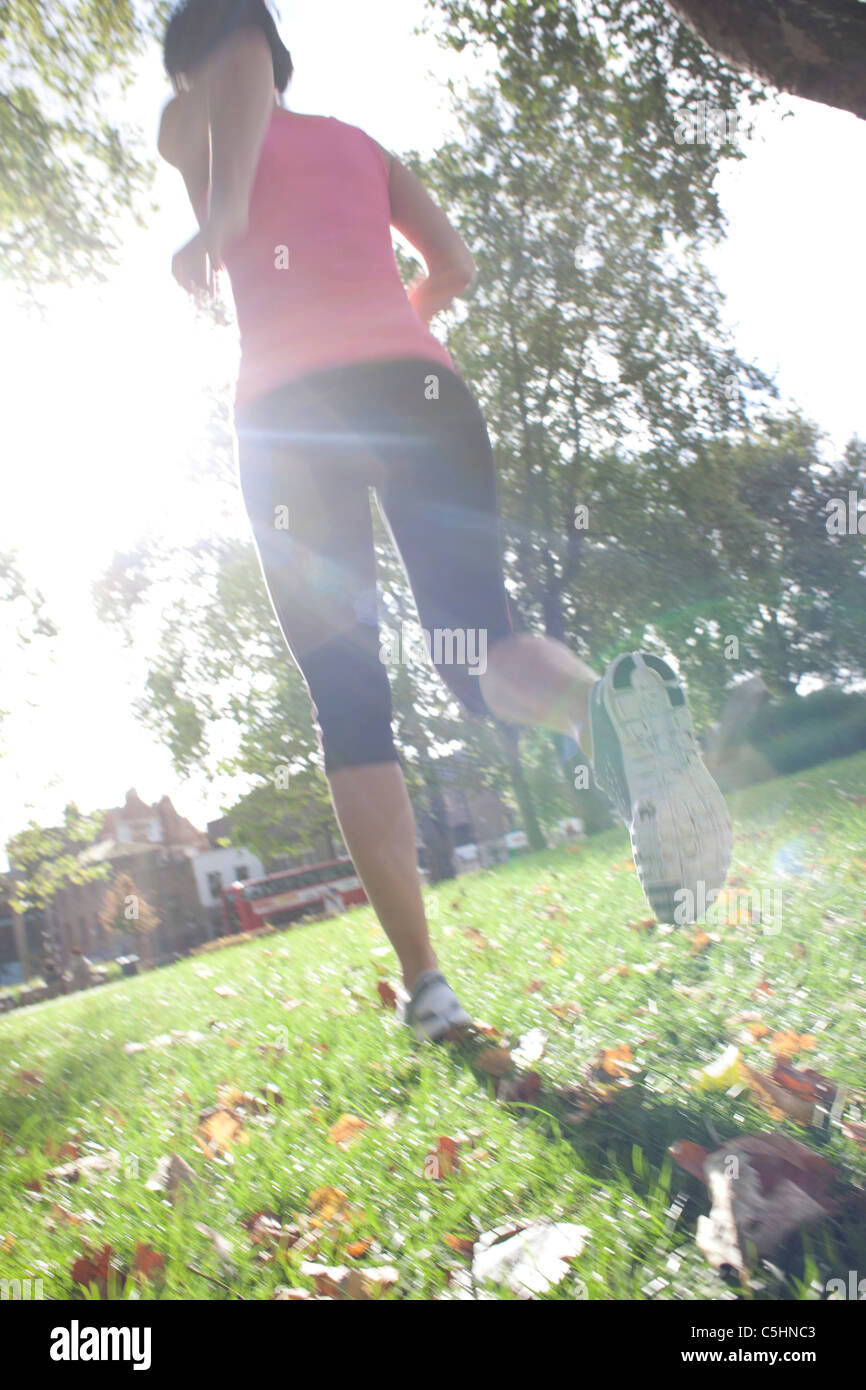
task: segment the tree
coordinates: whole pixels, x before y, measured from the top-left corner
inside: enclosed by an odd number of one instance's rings
[[[751,396],[771,393],[765,377],[738,358],[720,321],[720,295],[700,257],[702,246],[718,234],[711,221],[689,237],[659,231],[657,206],[636,188],[615,138],[588,112],[575,139],[573,96],[562,88],[546,95],[546,120],[536,125],[537,100],[512,83],[510,100],[495,90],[471,95],[459,105],[462,137],[415,167],[449,211],[473,252],[480,273],[470,307],[450,333],[449,343],[481,399],[496,446],[508,569],[522,626],[539,620],[547,636],[574,643],[590,660],[599,661],[647,640],[647,590],[680,607],[684,574],[683,551],[699,580],[705,564],[696,547],[675,545],[671,562],[664,546],[684,523],[678,497],[699,493],[708,441],[749,423]]]
[[[151,935],[160,924],[160,917],[139,892],[132,878],[127,873],[119,873],[111,882],[102,901],[98,917],[100,925],[105,931],[123,935],[132,934],[141,944],[141,953],[148,961],[151,955],[150,946]]]
[[[52,919],[52,947],[56,946],[57,924],[54,912],[54,899],[60,889],[103,879],[108,875],[105,865],[81,863],[81,853],[95,843],[101,831],[102,819],[99,815],[83,815],[72,802],[64,809],[62,826],[47,828],[32,822],[7,842],[6,848],[13,875],[13,892],[8,899],[15,918],[20,921],[28,911],[43,911]],[[24,934],[17,935],[20,962],[23,978],[27,977],[30,967]]]
[[[670,10],[721,58],[788,93],[848,111],[866,120],[866,10],[860,0],[667,0]]]
[[[8,0],[0,6],[0,148],[3,152],[0,194],[0,260],[6,277],[32,301],[46,285],[104,277],[105,266],[116,261],[121,244],[117,227],[119,213],[130,210],[142,224],[141,195],[154,174],[152,161],[142,158],[141,142],[130,130],[121,128],[113,116],[132,80],[135,60],[163,26],[170,7],[166,0],[150,0],[144,7],[131,0],[65,0],[51,5],[40,0]]]
[[[684,145],[677,133],[701,105],[732,114],[745,104],[753,108],[766,99],[766,89],[749,75],[718,60],[689,29],[675,19],[664,0],[498,0],[427,0],[432,28],[434,13],[447,21],[435,31],[442,44],[457,50],[492,48],[498,64],[497,83],[504,99],[517,102],[542,135],[548,116],[547,101],[567,96],[571,106],[571,133],[588,142],[601,136],[603,148],[615,151],[619,173],[627,179],[634,195],[651,201],[659,230],[689,234],[722,229],[723,219],[714,185],[720,159],[742,157],[741,146],[710,141]]]

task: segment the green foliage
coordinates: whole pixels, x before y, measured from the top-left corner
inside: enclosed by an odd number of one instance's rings
[[[97,841],[102,825],[101,816],[84,816],[72,802],[64,809],[63,822],[59,827],[44,828],[33,822],[7,842],[7,850],[11,867],[19,877],[13,880],[13,893],[9,900],[14,910],[23,914],[31,909],[47,909],[59,888],[105,879],[108,871],[104,865],[82,864],[78,856]]]
[[[764,705],[755,714],[744,731],[744,740],[754,746],[778,774],[789,773],[836,758],[848,756],[866,748],[866,697],[830,686],[804,697],[794,695],[785,700]]]
[[[651,208],[659,229],[692,236],[721,235],[724,221],[713,184],[720,158],[739,158],[739,145],[685,144],[675,138],[682,118],[696,111],[699,102],[730,113],[745,101],[754,106],[766,98],[758,82],[723,61],[674,18],[664,0],[511,0],[428,0],[429,24],[444,45],[460,50],[491,46],[497,62],[499,83],[505,99],[516,102],[542,137],[549,124],[550,104],[566,99],[573,107],[572,139],[596,151],[600,163],[613,156],[617,177]]]
[[[142,157],[141,141],[108,113],[118,109],[132,80],[135,61],[161,29],[170,6],[166,0],[149,0],[143,7],[132,0],[71,0],[50,4],[40,0],[9,0],[0,7],[0,146],[4,173],[0,185],[0,262],[5,276],[31,299],[46,285],[104,277],[105,266],[116,261],[121,244],[117,223],[120,212],[132,210],[141,224],[140,196],[152,177],[153,163]]]
[[[160,925],[159,916],[140,894],[133,879],[127,874],[119,873],[111,882],[103,899],[99,914],[99,924],[107,931],[125,935],[147,936]]]

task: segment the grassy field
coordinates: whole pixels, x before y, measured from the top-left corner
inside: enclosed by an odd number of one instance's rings
[[[369,909],[202,955],[146,975],[0,1018],[3,1091],[0,1107],[0,1278],[41,1278],[47,1298],[96,1296],[99,1275],[85,1291],[82,1257],[110,1245],[114,1264],[142,1271],[109,1285],[109,1294],[167,1299],[270,1299],[278,1287],[315,1288],[303,1263],[394,1267],[398,1276],[384,1298],[466,1297],[470,1242],[482,1231],[537,1219],[576,1222],[588,1228],[587,1244],[568,1275],[546,1297],[605,1299],[823,1298],[826,1279],[866,1268],[866,1223],[846,1217],[794,1237],[772,1268],[760,1265],[750,1286],[727,1283],[709,1268],[693,1243],[696,1217],[709,1209],[705,1190],[666,1156],[672,1140],[691,1139],[708,1147],[746,1131],[787,1132],[821,1152],[848,1183],[864,1184],[866,1153],[834,1126],[804,1128],[763,1106],[753,1091],[697,1090],[694,1075],[734,1040],[751,1067],[771,1072],[775,1034],[796,1033],[792,1059],[850,1088],[845,1114],[856,1119],[866,1088],[863,1075],[866,962],[866,755],[750,789],[732,799],[736,834],[733,882],[756,892],[781,891],[781,913],[772,923],[755,921],[661,930],[652,926],[620,831],[445,885],[429,893],[439,958],[470,1012],[509,1046],[538,1028],[547,1035],[544,1056],[531,1064],[543,1083],[530,1105],[505,1104],[476,1056],[451,1047],[418,1046],[380,999],[377,982],[395,977],[393,956]],[[630,1063],[581,1122],[554,1100],[556,1088],[580,1084],[605,1049]],[[195,1175],[172,1194],[146,1186],[161,1157],[177,1153]],[[58,1165],[96,1156],[108,1162],[69,1181],[47,1176]],[[247,1228],[259,1211],[274,1217],[269,1238]],[[360,1120],[341,1145],[333,1128],[346,1114]],[[201,1113],[222,1105],[226,1113],[201,1130]],[[275,1240],[276,1223],[302,1229],[284,1236]]]

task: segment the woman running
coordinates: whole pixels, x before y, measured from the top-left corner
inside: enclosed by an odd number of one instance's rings
[[[368,488],[372,487],[408,576],[423,629],[451,640],[431,643],[432,659],[445,683],[468,711],[516,726],[533,724],[573,736],[628,827],[640,882],[659,920],[694,920],[694,903],[711,902],[724,885],[733,842],[725,802],[700,757],[681,684],[668,664],[645,652],[620,656],[601,678],[558,641],[513,631],[503,573],[493,453],[479,405],[427,323],[470,286],[476,272],[469,249],[413,173],[361,129],[330,117],[299,114],[282,104],[293,66],[264,0],[185,0],[168,21],[163,57],[176,94],[163,113],[158,149],[183,175],[201,229],[174,259],[174,275],[190,293],[211,289],[215,270],[225,265],[235,299],[242,353],[235,403],[240,481],[268,590],[286,642],[309,690],[336,818],[366,893],[398,956],[408,1000],[404,1016],[419,1038],[443,1039],[471,1022],[441,972],[429,936],[417,863],[415,821],[391,731],[391,686],[380,652],[374,547]],[[403,233],[428,269],[406,292],[393,255],[391,228]]]

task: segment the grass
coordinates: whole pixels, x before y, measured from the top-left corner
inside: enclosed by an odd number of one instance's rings
[[[454,1048],[419,1047],[380,1002],[375,983],[394,972],[394,958],[369,909],[212,953],[89,992],[32,1006],[0,1019],[3,1095],[0,1104],[0,1276],[41,1278],[47,1298],[83,1297],[71,1268],[86,1249],[111,1245],[120,1264],[130,1265],[139,1241],[163,1256],[164,1274],[139,1288],[144,1299],[271,1298],[277,1286],[313,1287],[300,1260],[351,1264],[350,1243],[369,1241],[362,1265],[395,1265],[400,1278],[385,1298],[458,1297],[469,1261],[445,1240],[516,1222],[549,1218],[584,1224],[590,1236],[571,1273],[546,1297],[605,1299],[823,1298],[825,1280],[866,1268],[866,1222],[830,1221],[792,1240],[773,1268],[761,1266],[750,1286],[728,1285],[706,1265],[693,1243],[696,1217],[709,1208],[703,1189],[666,1157],[673,1139],[690,1139],[708,1146],[739,1133],[776,1130],[808,1142],[856,1186],[866,1178],[866,1154],[835,1127],[805,1130],[758,1107],[753,1093],[698,1092],[692,1075],[738,1036],[732,1017],[751,1009],[771,1029],[814,1035],[814,1047],[794,1058],[862,1095],[866,952],[862,883],[866,869],[866,808],[855,799],[866,782],[866,754],[750,789],[732,798],[736,835],[733,878],[759,890],[782,889],[780,923],[710,926],[707,944],[688,926],[665,932],[639,925],[649,917],[620,831],[443,885],[428,892],[440,958],[469,1011],[513,1042],[533,1028],[547,1032],[543,1092],[522,1111],[496,1101],[494,1083]],[[600,1049],[629,1046],[640,1072],[584,1123],[573,1127],[544,1099],[552,1087],[577,1082]],[[349,1219],[320,1225],[314,1251],[262,1254],[241,1223],[263,1209],[287,1223],[310,1215],[311,1192],[330,1185],[346,1195]],[[247,1137],[222,1155],[207,1156],[194,1142],[201,1111],[218,1104],[220,1086],[254,1092],[275,1083],[283,1102],[243,1121]],[[61,1144],[117,1155],[112,1169],[67,1183],[46,1178]],[[177,1152],[191,1165],[199,1182],[174,1201],[144,1186],[162,1155]],[[433,1180],[425,1159],[440,1135],[459,1140],[459,1169]],[[346,1113],[368,1123],[346,1150],[331,1140],[328,1129]],[[772,1071],[769,1036],[742,1048],[750,1066]]]

